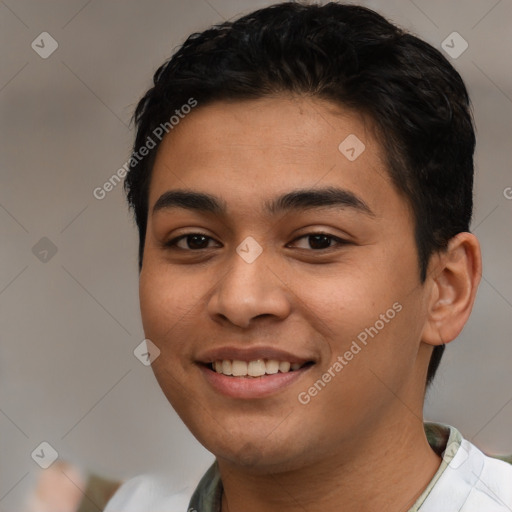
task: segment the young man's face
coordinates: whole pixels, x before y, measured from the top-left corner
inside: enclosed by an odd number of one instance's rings
[[[389,434],[389,428],[420,422],[426,370],[432,347],[421,342],[431,287],[420,284],[413,215],[405,200],[395,189],[385,168],[383,152],[361,117],[321,100],[284,97],[198,106],[161,143],[150,182],[148,226],[140,282],[141,311],[145,335],[162,351],[152,365],[158,382],[182,420],[205,447],[221,459],[259,469],[291,469],[341,455]],[[244,373],[244,362],[274,360],[283,363],[313,363],[292,372],[255,377],[223,375],[209,369],[213,360],[237,361],[231,371]],[[339,203],[316,205],[304,196],[267,210],[278,197],[298,191],[327,189],[340,189]],[[219,211],[198,210],[199,202],[160,201],[160,208],[152,209],[162,195],[176,190],[212,195],[220,204]],[[277,362],[263,366],[261,361],[249,365],[250,372],[275,371]],[[200,235],[187,237],[166,248],[165,243],[190,233]]]

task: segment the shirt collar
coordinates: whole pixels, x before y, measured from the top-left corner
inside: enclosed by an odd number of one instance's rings
[[[436,484],[443,475],[446,469],[451,463],[455,462],[455,457],[458,451],[460,459],[461,455],[459,449],[461,445],[462,437],[460,433],[456,428],[446,425],[437,423],[425,422],[424,428],[427,439],[432,448],[442,459],[441,465],[427,487],[420,496],[413,506],[408,512],[417,512],[426,501]],[[191,498],[189,505],[189,510],[200,512],[221,512],[221,504],[223,488],[217,460],[215,460],[200,481]]]

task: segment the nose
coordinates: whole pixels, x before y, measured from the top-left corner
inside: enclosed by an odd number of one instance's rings
[[[254,261],[246,260],[235,251],[231,257],[226,260],[226,267],[221,272],[223,276],[214,289],[208,304],[208,313],[217,321],[227,321],[242,328],[247,328],[259,317],[271,317],[282,320],[290,314],[291,307],[290,300],[290,292],[282,271],[266,254],[264,250]]]

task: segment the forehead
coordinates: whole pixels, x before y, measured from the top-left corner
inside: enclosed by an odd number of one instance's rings
[[[169,190],[184,189],[210,193],[222,198],[228,209],[252,211],[268,209],[268,199],[292,190],[331,187],[342,188],[361,198],[376,211],[390,202],[390,193],[398,203],[402,202],[392,184],[385,164],[383,149],[373,135],[371,124],[360,114],[345,110],[330,102],[314,98],[302,98],[283,96],[244,101],[218,102],[203,106],[199,105],[165,136],[159,147],[152,174],[149,197],[150,211],[162,194]]]

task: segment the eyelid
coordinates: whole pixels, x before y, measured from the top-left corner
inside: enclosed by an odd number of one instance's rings
[[[204,233],[197,231],[192,231],[190,232],[184,233],[175,237],[174,237],[167,241],[165,241],[162,245],[166,248],[181,250],[191,252],[198,252],[205,249],[199,249],[195,250],[176,248],[176,244],[183,239],[193,235],[197,235],[202,236],[211,240],[215,240],[214,238]]]
[[[339,248],[350,243],[348,240],[324,231],[310,231],[299,236],[294,239],[291,243],[295,242],[303,238],[306,238],[310,236],[324,236],[333,240],[337,243],[330,247],[323,249],[303,249],[310,252],[314,252],[318,253],[330,251],[334,249]]]

